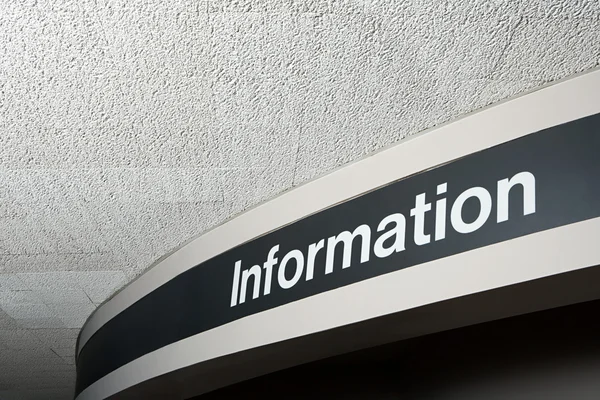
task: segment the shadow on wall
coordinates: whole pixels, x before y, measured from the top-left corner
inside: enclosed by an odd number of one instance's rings
[[[444,332],[382,346],[324,360],[289,369],[251,380],[195,398],[197,400],[213,400],[231,398],[242,398],[249,400],[270,398],[287,399],[343,399],[354,400],[429,399],[451,400],[556,399],[598,399],[600,394],[600,323],[597,317],[600,311],[600,300],[589,302]]]

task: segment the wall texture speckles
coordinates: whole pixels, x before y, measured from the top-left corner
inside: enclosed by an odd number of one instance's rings
[[[70,398],[74,379],[74,342],[77,330],[94,307],[168,251],[230,217],[289,188],[403,138],[485,106],[599,65],[600,61],[600,3],[591,0],[387,1],[366,0],[158,1],[84,1],[0,0],[0,400]]]

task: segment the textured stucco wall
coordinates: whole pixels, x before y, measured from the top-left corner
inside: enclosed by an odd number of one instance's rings
[[[0,392],[0,399],[33,396],[62,398],[72,385],[72,335],[98,302],[170,249],[239,212],[282,191],[400,139],[482,107],[547,83],[597,66],[600,61],[600,2],[591,0],[531,1],[295,1],[291,0],[235,1],[134,1],[0,0],[0,311]],[[43,383],[44,368],[65,372]]]

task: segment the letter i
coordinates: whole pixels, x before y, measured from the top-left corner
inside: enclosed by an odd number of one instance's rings
[[[446,222],[446,199],[444,198],[436,201],[435,222],[435,241],[441,240],[445,238]],[[447,189],[447,183],[444,183],[437,186],[437,194],[440,195],[446,193]]]
[[[238,297],[239,284],[241,265],[241,260],[240,260],[235,263],[234,274],[233,278],[232,291],[230,307],[233,307],[237,305]]]

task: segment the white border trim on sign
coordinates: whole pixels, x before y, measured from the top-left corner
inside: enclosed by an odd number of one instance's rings
[[[91,336],[106,323],[138,300],[185,271],[232,248],[321,210],[392,182],[450,161],[541,130],[600,112],[600,70],[594,70],[478,112],[461,119],[412,138],[294,189],[235,218],[193,240],[158,263],[97,309],[82,328],[78,346],[78,354]]]

